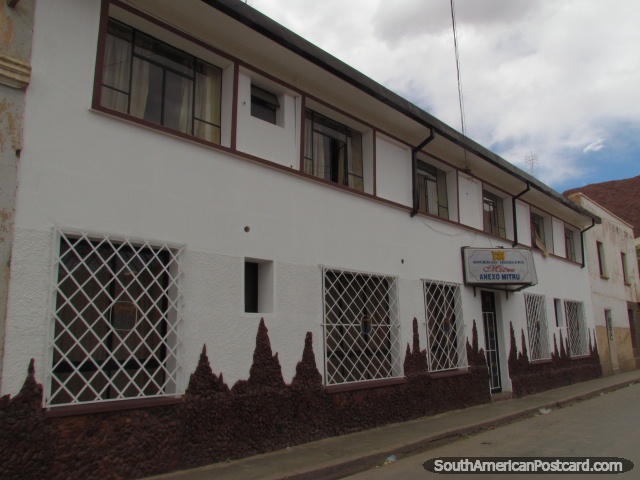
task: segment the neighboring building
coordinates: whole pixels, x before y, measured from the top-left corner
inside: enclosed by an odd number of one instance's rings
[[[588,273],[583,267],[582,232],[599,218],[408,102],[237,0],[61,0],[36,2],[31,81],[27,91],[13,236],[0,405],[0,477],[84,478],[106,476],[133,478],[242,456],[490,401],[493,393],[523,395],[601,375]]]
[[[595,320],[600,357],[604,373],[609,374],[638,368],[640,357],[640,313],[639,302],[640,281],[632,226],[581,193],[574,193],[569,198],[601,218],[602,223],[588,230],[585,235],[585,241],[587,257],[587,267],[589,271]]]
[[[0,83],[0,379],[2,378],[4,341],[11,254],[17,184],[18,166],[22,148],[22,137],[25,95],[25,91],[30,79],[30,63],[33,21],[34,0],[23,0],[17,9],[9,5],[16,2],[5,1],[0,2]]]
[[[591,184],[562,192],[567,197],[575,193],[581,193],[597,203],[632,226],[635,238],[640,236],[640,176],[630,178]]]

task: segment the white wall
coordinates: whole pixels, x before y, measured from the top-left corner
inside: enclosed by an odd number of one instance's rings
[[[30,357],[36,359],[36,379],[44,383],[48,332],[54,246],[53,227],[58,226],[185,245],[183,388],[205,342],[214,372],[222,372],[229,385],[248,376],[260,314],[244,314],[243,291],[243,264],[245,257],[274,261],[274,312],[265,315],[273,350],[278,352],[285,380],[290,381],[302,354],[305,332],[312,331],[317,364],[322,369],[322,265],[399,277],[401,352],[411,340],[411,321],[416,316],[420,325],[421,348],[426,348],[422,279],[463,283],[461,255],[462,246],[489,247],[492,241],[479,232],[423,216],[411,218],[407,211],[202,145],[90,110],[100,1],[68,0],[38,3],[33,54],[33,81],[27,93],[24,148],[21,159],[7,325],[5,369],[0,394],[15,394],[23,383]],[[377,136],[377,185],[379,197],[411,207],[411,150]],[[288,137],[296,130],[285,117],[281,142],[266,140],[273,127],[251,118],[241,109],[238,142],[245,151],[259,154],[263,145],[266,158],[288,167],[296,142]],[[540,285],[536,291],[587,302],[586,273],[557,260],[536,255]],[[461,223],[482,230],[482,182],[459,175]],[[484,342],[480,301],[471,288],[463,287],[463,305],[469,338],[473,318],[478,322],[480,345]],[[513,319],[517,332],[526,323],[516,295],[501,303],[505,321]],[[246,99],[247,77],[241,78],[241,91]],[[520,229],[521,242],[529,237]],[[293,107],[285,100],[286,111]]]
[[[295,169],[299,169],[300,145],[300,121],[301,103],[298,97],[275,85],[270,87],[270,91],[278,96],[280,105],[278,123],[275,125],[251,116],[251,90],[252,78],[246,73],[241,73],[239,77],[238,94],[238,117],[237,150]]]
[[[483,231],[483,204],[482,181],[458,172],[458,183],[460,214],[460,223]]]
[[[412,185],[412,158],[411,150],[408,146],[397,143],[381,135],[376,135],[376,177],[377,195],[382,198],[392,201],[399,204],[411,207],[413,205],[411,185]]]

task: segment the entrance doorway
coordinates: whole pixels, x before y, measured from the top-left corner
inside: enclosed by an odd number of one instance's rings
[[[493,292],[481,291],[482,310],[485,336],[485,347],[487,359],[490,381],[490,387],[491,393],[498,393],[502,391],[502,386],[500,368],[498,336],[496,313],[495,296]]]

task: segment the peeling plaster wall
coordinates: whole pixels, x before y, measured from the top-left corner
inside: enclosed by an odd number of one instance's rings
[[[14,8],[9,7],[5,1],[0,2],[0,178],[0,382],[3,374],[5,331],[9,282],[16,193],[18,184],[18,168],[19,158],[23,145],[23,119],[25,100],[25,89],[18,89],[13,84],[14,72],[4,68],[14,60],[25,63],[30,62],[32,39],[34,8],[34,0],[23,0]]]
[[[569,198],[602,218],[602,223],[588,230],[585,234],[586,257],[592,296],[593,310],[599,345],[603,347],[600,351],[600,355],[604,373],[609,374],[636,368],[632,344],[628,310],[638,303],[637,289],[640,285],[633,233],[631,226],[584,195],[577,193]],[[597,242],[602,242],[604,253],[605,275],[600,276]],[[613,338],[610,337],[606,322],[606,311],[610,311],[613,330]],[[621,252],[626,254],[627,282],[625,282]],[[609,347],[611,342],[614,348]]]

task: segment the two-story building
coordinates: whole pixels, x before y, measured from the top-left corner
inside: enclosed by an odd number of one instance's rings
[[[637,368],[640,328],[640,312],[638,306],[638,294],[640,283],[632,226],[609,211],[582,193],[575,193],[568,198],[601,218],[601,223],[585,233],[585,248],[592,292],[592,297],[599,350],[603,372],[608,374]]]
[[[434,117],[237,0],[62,0],[36,2],[30,81],[27,89],[12,238],[0,404],[7,428],[0,428],[0,474],[47,471],[54,479],[117,471],[118,478],[130,478],[246,455],[488,401],[497,393],[521,395],[600,375],[589,279],[585,266],[582,232],[600,219]],[[3,8],[27,9],[34,1],[23,0]],[[33,453],[10,460],[17,449]]]

